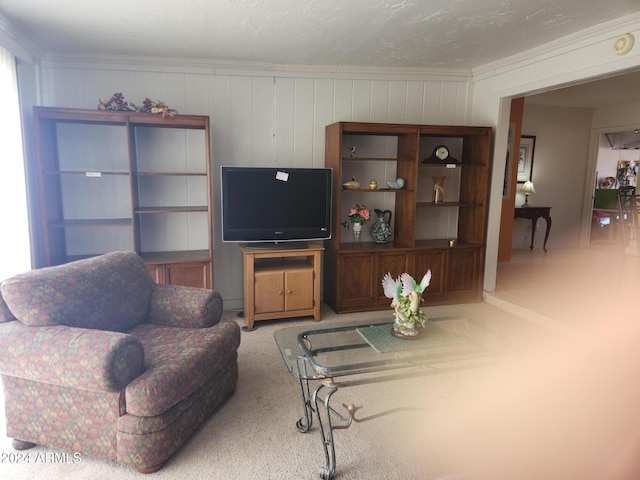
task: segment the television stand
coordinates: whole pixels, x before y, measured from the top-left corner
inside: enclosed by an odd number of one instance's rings
[[[265,250],[283,250],[300,249],[304,249],[308,248],[309,243],[305,242],[257,242],[255,243],[250,243],[246,244],[246,249]]]
[[[320,299],[321,255],[325,247],[315,244],[309,244],[302,248],[257,249],[248,244],[241,244],[240,248],[243,256],[243,309],[246,326],[243,330],[250,331],[254,329],[254,322],[263,320],[313,316],[315,321],[320,321]]]

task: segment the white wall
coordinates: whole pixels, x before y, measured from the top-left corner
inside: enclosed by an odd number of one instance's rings
[[[536,136],[532,178],[537,193],[529,194],[529,203],[535,206],[551,206],[552,226],[547,248],[579,247],[583,194],[588,162],[588,150],[593,110],[583,108],[570,108],[529,105],[525,104],[523,119],[522,134]],[[515,219],[513,236],[513,250],[530,249],[531,222],[524,219]],[[544,220],[538,220],[534,248],[541,250],[546,226]],[[524,201],[524,194],[518,193],[516,197],[516,206],[520,206]]]
[[[108,97],[117,92],[122,92],[128,101],[140,104],[145,97],[163,101],[181,113],[210,115],[212,131],[212,157],[214,177],[214,286],[222,294],[227,308],[240,308],[242,299],[242,262],[239,248],[234,244],[222,244],[220,228],[219,166],[224,165],[243,165],[324,166],[325,126],[337,121],[362,121],[430,124],[469,124],[470,80],[467,76],[422,75],[415,78],[399,78],[391,73],[385,78],[354,74],[350,78],[344,74],[316,76],[258,71],[234,71],[220,66],[174,62],[170,64],[128,60],[124,63],[69,60],[58,58],[44,64],[42,69],[43,105],[95,109],[100,97]]]
[[[495,289],[504,167],[509,121],[509,106],[511,98],[537,93],[635,69],[640,68],[640,12],[632,15],[590,28],[515,56],[474,70],[474,90],[472,98],[472,123],[493,124],[496,128],[486,255],[484,289],[490,292]],[[636,38],[636,45],[627,55],[617,55],[613,48],[616,37],[629,32]],[[589,139],[588,170],[595,171],[594,135]],[[587,184],[593,186],[593,178],[586,178],[582,190],[585,194],[582,205],[588,204]],[[588,221],[583,207],[583,230]]]

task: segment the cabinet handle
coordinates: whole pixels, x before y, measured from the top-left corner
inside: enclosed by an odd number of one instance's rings
[[[287,294],[291,294],[293,292],[291,290],[287,290]]]
[[[283,291],[281,290],[279,291],[278,292],[279,295],[283,295]]]

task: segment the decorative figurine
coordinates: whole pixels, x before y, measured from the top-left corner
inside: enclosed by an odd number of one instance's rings
[[[422,293],[429,284],[432,276],[430,268],[423,277],[419,285],[407,272],[403,273],[400,277],[394,280],[389,272],[385,275],[382,281],[383,290],[386,297],[392,299],[391,306],[394,310],[394,324],[391,330],[391,334],[399,338],[412,339],[419,338],[423,332],[427,319],[420,307],[422,300]]]

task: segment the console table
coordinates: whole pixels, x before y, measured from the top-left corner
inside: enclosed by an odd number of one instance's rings
[[[543,247],[544,251],[547,251],[546,245],[550,233],[552,222],[550,214],[551,207],[535,207],[532,206],[528,207],[515,207],[515,218],[521,218],[530,219],[532,223],[531,242],[530,249],[532,250],[534,246],[534,241],[536,226],[538,218],[544,218],[546,222],[546,229]]]

